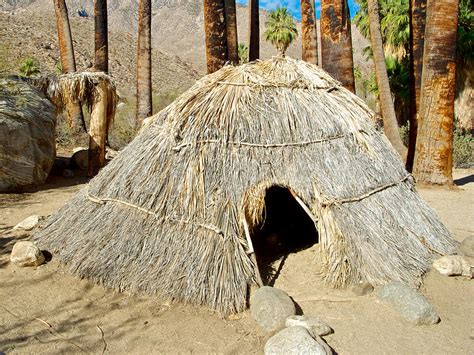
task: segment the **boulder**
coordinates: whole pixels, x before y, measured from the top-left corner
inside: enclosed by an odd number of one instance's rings
[[[285,324],[287,327],[294,326],[301,326],[307,329],[311,336],[322,336],[330,334],[334,331],[325,323],[317,317],[309,317],[302,315],[292,315],[287,318]]]
[[[89,152],[87,148],[82,149],[80,148],[76,148],[71,158],[71,165],[72,167],[76,167],[82,170],[86,171],[88,168],[88,166]]]
[[[23,267],[34,266],[38,266],[44,263],[45,259],[44,255],[40,250],[33,242],[27,241],[20,241],[14,244],[10,257],[11,262],[19,266]]]
[[[433,262],[433,267],[440,273],[444,275],[451,276],[457,276],[461,275],[471,277],[471,269],[470,265],[462,256],[458,255],[449,255],[441,257]]]
[[[13,229],[16,230],[24,230],[29,231],[36,227],[39,223],[41,219],[41,217],[37,215],[32,215],[23,220],[16,225],[15,225]]]
[[[357,296],[364,296],[372,292],[373,292],[374,288],[373,285],[367,282],[362,282],[352,286],[352,292]]]
[[[427,325],[434,324],[439,322],[439,317],[433,307],[425,298],[425,297],[415,290],[400,282],[393,281],[381,288],[378,294],[379,301],[380,300],[387,303],[402,316],[402,318],[418,325]]]
[[[52,104],[41,92],[18,77],[0,77],[0,192],[20,190],[26,187],[36,186],[44,183],[54,162],[55,154],[55,127],[56,117],[55,110]]]
[[[269,355],[275,355],[279,354],[283,355],[292,354],[308,354],[321,355],[332,354],[331,348],[319,337],[313,338],[305,327],[299,326],[292,326],[282,330],[269,339],[265,345],[264,350],[264,354]]]
[[[275,331],[283,328],[287,317],[295,314],[296,309],[294,304],[290,297],[284,292],[278,289],[268,286],[264,286],[255,291],[250,300],[250,313],[253,318],[261,327],[267,331]]]
[[[466,256],[469,257],[474,258],[474,236],[471,236],[466,238],[460,243],[459,250],[461,254]]]

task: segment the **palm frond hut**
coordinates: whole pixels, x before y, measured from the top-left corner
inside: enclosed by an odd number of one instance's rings
[[[372,122],[373,114],[361,100],[316,66],[287,58],[276,58],[235,67],[229,66],[203,78],[168,107],[147,121],[136,138],[78,194],[47,222],[35,237],[38,243],[56,254],[76,274],[121,291],[155,294],[190,303],[207,305],[225,314],[245,309],[249,285],[259,282],[254,248],[268,218],[269,191],[282,188],[309,217],[320,243],[321,270],[307,270],[321,273],[327,283],[335,287],[343,287],[362,280],[377,284],[398,280],[414,285],[418,283],[434,255],[452,253],[457,244],[432,210],[416,193],[413,181],[396,153],[382,133],[376,130]],[[279,213],[279,226],[292,225],[291,214]]]
[[[82,103],[86,104],[91,115],[88,131],[89,137],[89,153],[88,176],[94,176],[105,164],[105,154],[106,142],[109,130],[114,118],[119,98],[114,81],[111,77],[102,72],[77,72],[64,74],[57,76],[48,76],[40,78],[29,78],[28,82],[42,91],[56,107],[57,112],[68,112],[67,117],[69,126],[72,127],[72,112],[82,105]]]

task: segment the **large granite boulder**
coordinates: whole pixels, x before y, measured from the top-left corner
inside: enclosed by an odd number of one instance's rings
[[[41,185],[46,179],[54,162],[55,154],[55,126],[56,116],[54,106],[41,92],[18,77],[0,77],[0,192],[20,190],[25,187]]]

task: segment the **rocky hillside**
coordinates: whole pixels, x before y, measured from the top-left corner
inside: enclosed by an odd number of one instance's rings
[[[49,73],[57,71],[57,66],[59,62],[59,50],[57,46],[57,38],[54,14],[54,8],[50,7],[38,12],[32,6],[8,12],[0,12],[0,36],[2,40],[0,44],[0,73],[17,73],[21,62],[27,57],[31,57],[37,60],[41,73]],[[181,92],[191,86],[200,75],[193,66],[185,62],[171,52],[170,54],[156,48],[153,52],[153,84],[156,94],[167,94],[173,92]],[[109,36],[109,60],[110,72],[117,82],[121,92],[127,96],[135,92],[136,38],[130,31],[111,30]],[[93,58],[93,18],[71,16],[71,22],[78,70],[84,70],[92,66]]]
[[[172,56],[177,56],[197,69],[200,74],[205,74],[205,50],[204,27],[202,0],[153,0],[153,44],[156,49]],[[136,33],[138,0],[109,0],[108,7],[110,32],[112,36],[120,36],[124,33],[133,34],[128,43],[133,42]],[[50,18],[53,14],[51,0],[0,0],[0,10],[12,12],[20,18],[22,13],[33,13],[40,17]],[[79,23],[89,23],[93,13],[93,0],[72,0],[67,2],[72,19],[75,26]],[[369,44],[357,29],[353,26],[353,36],[355,64],[365,72],[371,69],[371,65],[365,59],[361,50]],[[239,41],[246,43],[248,35],[248,20],[247,7],[238,6],[238,29]],[[301,38],[298,38],[288,50],[288,55],[295,58],[301,58]],[[261,47],[261,58],[268,58],[277,53],[269,43],[262,40]],[[261,26],[262,38],[265,27],[264,23],[268,12],[261,10]],[[83,33],[72,33],[76,38]],[[89,16],[89,18],[79,17],[79,13],[83,16]],[[86,36],[89,42],[90,37]],[[77,28],[73,27],[73,31]]]

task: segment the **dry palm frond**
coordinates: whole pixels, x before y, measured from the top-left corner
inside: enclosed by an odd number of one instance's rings
[[[433,252],[452,253],[457,244],[435,214],[420,198],[399,157],[383,134],[375,129],[372,122],[374,115],[361,100],[316,66],[287,58],[275,58],[234,67],[228,66],[202,79],[167,108],[148,120],[136,138],[83,190],[49,220],[46,226],[34,236],[39,244],[58,254],[74,273],[113,288],[133,292],[158,293],[169,298],[197,304],[205,304],[224,313],[238,312],[246,307],[247,287],[257,279],[242,221],[246,221],[251,229],[260,224],[267,188],[276,185],[288,187],[311,212],[317,221],[325,281],[338,288],[363,280],[378,284],[395,279],[415,285],[428,268]]]
[[[107,115],[107,127],[110,127],[112,120],[115,115],[115,110],[119,99],[114,81],[111,77],[104,73],[100,72],[82,72],[78,73],[70,73],[57,76],[51,76],[35,79],[28,79],[28,82],[40,89],[55,105],[58,112],[64,112],[69,104],[85,103],[90,113],[94,105],[102,99],[101,95],[106,95],[108,101],[107,106],[108,110]],[[98,89],[99,83],[102,83],[104,88],[106,88],[105,94],[102,89]]]

